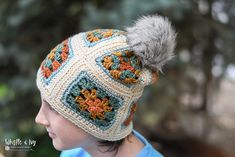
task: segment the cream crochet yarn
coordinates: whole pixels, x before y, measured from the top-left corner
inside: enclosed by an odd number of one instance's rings
[[[127,28],[127,32],[113,29],[98,29],[86,32],[79,33],[67,39],[53,49],[47,56],[42,63],[37,74],[37,85],[41,93],[42,98],[44,99],[60,114],[88,133],[100,139],[111,141],[119,140],[130,134],[133,128],[132,120],[136,107],[136,102],[142,94],[144,87],[152,83],[152,70],[158,71],[168,60],[172,58],[175,45],[175,33],[171,26],[170,22],[166,19],[157,15],[155,16],[147,16],[142,18],[136,22],[135,26]]]

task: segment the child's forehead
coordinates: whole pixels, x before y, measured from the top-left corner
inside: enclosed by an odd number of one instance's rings
[[[43,102],[47,104],[49,104],[45,96],[40,92],[40,96],[41,102]]]

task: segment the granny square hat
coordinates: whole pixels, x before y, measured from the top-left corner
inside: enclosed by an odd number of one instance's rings
[[[60,43],[53,49],[50,52],[43,61],[37,73],[37,86],[40,91],[42,98],[48,102],[50,106],[54,109],[61,115],[88,133],[102,140],[115,141],[123,138],[130,134],[133,128],[132,119],[137,106],[136,103],[142,94],[145,86],[149,85],[153,81],[155,72],[161,71],[162,66],[173,57],[173,52],[175,45],[176,34],[169,21],[165,18],[158,15],[152,16],[145,16],[136,21],[133,27],[126,28],[125,31],[113,29],[96,29],[91,31],[78,33]]]

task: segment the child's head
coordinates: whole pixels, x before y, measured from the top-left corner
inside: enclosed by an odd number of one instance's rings
[[[55,47],[48,55],[39,68],[37,75],[37,85],[41,93],[42,105],[38,115],[36,118],[36,122],[44,125],[53,139],[53,143],[56,149],[61,150],[77,147],[89,147],[91,143],[95,143],[100,140],[115,141],[121,140],[130,134],[133,128],[132,121],[133,115],[136,109],[136,102],[142,94],[144,87],[156,81],[158,72],[167,61],[172,58],[176,35],[168,20],[159,16],[148,16],[142,18],[136,22],[135,26],[129,28],[125,31],[110,29],[98,29],[91,31],[79,33],[67,39]]]

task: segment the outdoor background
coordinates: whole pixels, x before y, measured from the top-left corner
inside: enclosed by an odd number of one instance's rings
[[[139,104],[135,119],[135,128],[146,136],[158,150],[167,157],[235,157],[235,39],[235,0],[229,0],[101,0],[0,0],[0,157],[55,157],[60,154],[53,147],[51,141],[44,128],[35,124],[34,119],[40,107],[40,96],[35,84],[36,71],[42,61],[52,48],[68,37],[78,32],[91,30],[97,28],[111,28],[122,29],[133,24],[134,20],[144,15],[155,14],[166,16],[170,19],[178,34],[177,39],[176,55],[173,61],[164,68],[157,85],[147,87]],[[37,142],[32,151],[5,151],[5,139],[18,139],[33,139]]]

